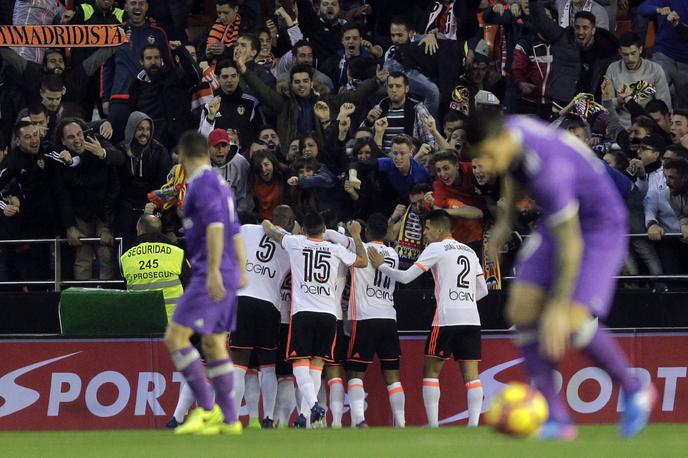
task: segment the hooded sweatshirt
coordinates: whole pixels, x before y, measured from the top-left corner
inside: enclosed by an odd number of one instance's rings
[[[232,153],[228,154],[226,162],[220,166],[212,164],[213,170],[227,182],[231,186],[236,198],[237,206],[238,211],[253,211],[253,201],[247,198],[248,184],[248,176],[250,172],[250,164],[246,158],[237,151],[235,151],[232,156]]]
[[[139,111],[134,111],[130,115],[125,128],[125,137],[119,148],[125,153],[126,159],[124,165],[120,167],[119,172],[121,187],[119,198],[119,206],[131,209],[142,209],[148,201],[147,193],[153,190],[158,189],[167,181],[166,177],[173,165],[169,154],[165,147],[153,138],[154,128],[152,119],[147,115]],[[134,137],[136,130],[145,119],[151,123],[151,129],[149,141],[137,154],[132,148],[132,143],[136,142]]]

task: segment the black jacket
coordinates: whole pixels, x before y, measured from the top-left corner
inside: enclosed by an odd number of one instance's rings
[[[566,104],[579,92],[598,93],[602,79],[610,63],[618,59],[618,41],[610,32],[597,27],[593,45],[587,50],[583,50],[576,44],[574,31],[572,27],[563,28],[545,15],[544,0],[530,0],[530,14],[533,27],[551,46],[554,62],[552,73],[552,100],[561,104]]]
[[[317,16],[313,10],[312,4],[310,0],[295,0],[298,7],[300,27],[304,36],[308,38],[313,47],[314,56],[317,60],[318,68],[330,55],[335,55],[341,46],[342,25],[338,22],[333,25],[327,23],[321,18]]]
[[[221,100],[220,104],[220,108],[215,118],[213,128],[234,129],[238,131],[241,147],[245,149],[249,147],[251,142],[256,139],[260,125],[264,123],[263,116],[259,109],[260,104],[257,98],[251,95],[245,94],[239,86],[233,94],[228,95],[221,91],[218,94]],[[202,120],[208,115],[204,106]]]
[[[76,217],[90,223],[99,218],[109,229],[113,227],[115,215],[115,204],[119,189],[119,182],[117,174],[117,166],[112,163],[112,156],[119,156],[115,164],[121,164],[121,152],[110,144],[101,142],[106,150],[110,160],[101,160],[89,152],[85,152],[80,155],[81,161],[77,167],[61,167],[56,169],[55,178],[55,189],[62,226],[66,229],[76,225]]]
[[[20,196],[20,212],[18,216],[21,234],[26,237],[53,237],[60,232],[56,223],[57,219],[55,192],[53,184],[56,171],[68,167],[61,162],[41,152],[34,154],[25,153],[17,147],[11,150],[10,152],[0,164],[0,192],[13,182],[20,188],[22,196]]]
[[[142,71],[132,85],[129,91],[129,102],[132,111],[140,111],[149,115],[154,119],[155,129],[155,139],[159,141],[169,149],[175,147],[178,140],[182,133],[188,130],[197,128],[197,123],[191,113],[191,103],[192,89],[201,81],[202,72],[184,46],[178,46],[173,53],[179,60],[179,66],[175,68],[169,68],[163,67],[161,76],[155,81],[147,80],[146,73]],[[157,93],[157,97],[150,96]]]

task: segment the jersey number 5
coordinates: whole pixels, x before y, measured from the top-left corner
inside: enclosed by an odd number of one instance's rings
[[[329,261],[332,255],[328,252],[322,251],[315,251],[311,249],[303,249],[304,263],[304,281],[309,282],[315,281],[321,283],[325,283],[329,280],[330,274],[330,266]]]
[[[457,277],[457,287],[460,288],[465,288],[463,289],[469,288],[469,281],[467,281],[467,277],[470,271],[470,262],[467,257],[462,255],[458,257],[457,262],[460,268],[460,271]]]
[[[264,235],[261,240],[259,244],[259,249],[256,253],[256,258],[260,261],[264,263],[270,262],[274,255],[276,247],[275,242],[266,235]]]

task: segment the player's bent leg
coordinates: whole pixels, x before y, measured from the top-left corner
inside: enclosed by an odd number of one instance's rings
[[[477,427],[479,423],[479,419],[482,408],[483,396],[483,389],[479,378],[478,361],[459,361],[459,363],[467,392],[468,422],[468,427]]]
[[[399,360],[394,361],[381,361],[382,372],[387,388],[388,396],[393,416],[395,427],[401,428],[405,428],[405,393],[400,380]]]
[[[622,398],[623,408],[619,430],[619,434],[624,437],[634,437],[644,429],[648,422],[650,414],[656,402],[657,396],[656,391],[653,385],[642,386],[639,380],[630,373],[628,359],[612,335],[597,319],[593,319],[585,306],[575,302],[571,307],[571,321],[573,330],[571,338],[573,348],[581,349],[594,362],[608,372],[614,382],[618,383],[622,389]]]
[[[190,343],[190,338],[194,331],[171,321],[165,335],[165,342],[170,350],[175,367],[183,374],[189,386],[193,392],[198,406],[183,424],[175,428],[175,434],[192,434],[200,432],[205,426],[207,421],[214,421],[216,417],[222,415],[220,411],[213,406],[212,394],[206,383],[205,370],[199,352]]]
[[[537,324],[547,299],[546,291],[541,287],[534,284],[520,282],[512,285],[511,292],[507,306],[507,319],[517,326],[515,340],[524,357],[524,363],[527,371],[536,388],[540,391],[548,402],[549,410],[549,419],[539,434],[542,439],[569,439],[575,437],[575,429],[572,425],[572,419],[567,409],[555,388],[554,375],[555,363],[541,355],[539,343]]]
[[[426,355],[425,359],[423,377],[423,388],[422,388],[424,404],[429,427],[434,428],[439,426],[439,411],[440,389],[439,376],[445,360]]]
[[[317,402],[317,393],[314,386],[313,381],[310,375],[310,359],[306,358],[294,359],[292,363],[293,372],[302,400],[300,408],[302,419],[297,420],[296,427],[306,427],[306,420],[305,415]],[[307,409],[302,408],[305,405]]]
[[[279,422],[278,428],[284,428],[288,427],[290,418],[296,406],[296,393],[293,376],[280,376],[278,380],[277,396],[276,411],[273,415],[278,418]]]
[[[278,384],[273,356],[273,364],[261,363],[259,367],[260,373],[260,389],[262,397],[262,401],[264,416],[261,424],[262,428],[269,429],[274,427],[274,412],[277,399],[277,394]]]
[[[234,385],[234,367],[228,353],[226,344],[227,338],[227,333],[217,333],[203,336],[202,341],[202,348],[208,358],[207,373],[215,390],[216,403],[221,411],[220,415],[207,422],[204,428],[198,433],[207,435],[216,434],[240,434],[242,429],[238,419],[235,401],[233,397]]]

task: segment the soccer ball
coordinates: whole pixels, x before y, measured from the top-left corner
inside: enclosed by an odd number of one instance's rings
[[[485,421],[499,432],[510,435],[521,436],[530,436],[536,434],[539,428],[548,417],[548,407],[546,401],[540,392],[526,384],[517,382],[511,382],[492,400],[489,409],[485,416]]]

